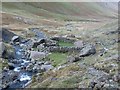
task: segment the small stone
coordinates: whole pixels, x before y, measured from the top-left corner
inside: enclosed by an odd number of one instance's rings
[[[32,63],[29,63],[29,64],[26,68],[27,71],[32,71],[32,70],[34,66]]]
[[[67,61],[73,63],[71,62],[76,62],[81,60],[82,58],[78,56],[68,56],[67,59]]]
[[[8,66],[10,70],[13,70],[15,67],[16,66],[12,63],[8,63]]]
[[[120,84],[120,75],[118,74],[117,74],[113,76],[113,80],[116,82],[119,82]]]
[[[46,65],[50,65],[51,63],[47,61],[43,64]]]
[[[83,48],[83,41],[79,41],[81,40],[77,41],[74,43],[75,47]]]
[[[108,84],[104,84],[103,88],[109,88],[111,86]]]
[[[41,69],[47,71],[53,68],[53,66],[51,65],[43,65],[42,64]]]

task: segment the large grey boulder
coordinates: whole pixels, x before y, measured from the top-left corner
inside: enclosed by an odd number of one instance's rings
[[[14,58],[15,54],[15,51],[12,45],[6,43],[2,43],[1,41],[0,46],[0,57],[4,58],[5,59],[9,59],[7,58],[11,59],[9,58]]]
[[[88,45],[84,47],[81,51],[80,55],[78,56],[83,57],[95,54],[96,52],[95,46],[91,45]]]
[[[30,53],[30,58],[34,60],[41,60],[45,58],[45,57],[49,55],[44,52],[32,51]]]
[[[15,34],[9,31],[12,31],[8,28],[0,28],[3,30],[0,30],[0,40],[1,38],[3,42],[10,42],[12,37],[16,35]]]

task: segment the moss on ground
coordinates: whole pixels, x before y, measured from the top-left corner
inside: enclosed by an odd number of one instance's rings
[[[67,58],[67,53],[53,53],[48,56],[52,62],[53,65],[56,66],[60,65],[65,63]]]

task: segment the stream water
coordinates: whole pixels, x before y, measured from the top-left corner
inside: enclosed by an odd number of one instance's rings
[[[7,83],[8,87],[4,88],[7,90],[8,89],[13,89],[11,90],[15,89],[24,88],[32,81],[32,76],[36,74],[36,71],[34,74],[31,70],[31,72],[26,70],[26,68],[31,62],[31,60],[27,57],[25,53],[26,53],[26,49],[30,48],[29,47],[32,43],[30,39],[27,41],[25,39],[25,43],[24,41],[16,45],[17,44],[13,45],[13,46],[15,50],[15,55],[14,59],[10,59],[9,60],[8,62],[13,64],[14,66],[14,68],[12,69],[6,70],[8,71],[3,71],[3,73],[2,73],[5,78],[4,81],[5,82]],[[36,28],[32,28],[34,29],[29,30],[35,34],[35,37],[34,38],[38,39],[38,40],[42,38],[46,38],[46,35],[38,29]],[[16,77],[17,78],[13,79],[14,73],[16,75],[17,72],[17,77],[15,76]],[[11,75],[12,74],[13,75],[12,77],[7,75]],[[25,45],[26,47],[27,48],[22,47]],[[45,68],[46,67],[50,65],[45,66],[44,64]],[[12,60],[16,61],[14,62],[12,61]],[[19,63],[14,63],[17,62]]]
[[[36,73],[25,71],[27,70],[22,70],[21,67],[25,67],[29,64],[30,60],[25,56],[25,52],[24,48],[19,45],[21,44],[29,46],[28,45],[32,42],[27,41],[29,42],[21,43],[18,45],[13,45],[15,49],[15,59],[19,60],[21,63],[17,64],[15,64],[15,68],[12,70],[18,73],[18,78],[11,83],[8,88],[10,89],[13,88],[11,89],[18,88],[23,88],[29,84],[27,83],[30,83],[32,79],[32,76]],[[30,30],[36,34],[36,38],[38,39],[47,37],[44,35],[45,34],[41,32],[36,29],[32,29],[34,30]]]
[[[30,60],[26,58],[24,49],[19,46],[20,45],[16,45],[14,46],[15,50],[16,53],[15,56],[16,59],[21,61],[23,63],[15,64],[15,66],[14,71],[18,73],[18,80],[14,80],[16,81],[12,83],[9,88],[24,88],[27,84],[30,80],[31,81],[33,73],[31,72],[29,72],[25,70],[21,70],[21,67],[25,67],[29,64]],[[23,58],[24,56],[24,60]]]

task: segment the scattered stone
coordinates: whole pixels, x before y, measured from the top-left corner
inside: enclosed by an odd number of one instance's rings
[[[103,88],[110,88],[110,85],[108,84],[104,84]]]
[[[43,65],[42,64],[41,69],[47,71],[53,68],[53,66],[51,65]]]
[[[104,82],[100,82],[94,85],[96,86],[94,88],[95,90],[99,90],[104,86]]]
[[[42,50],[43,52],[45,48],[43,44],[41,44],[37,46],[37,49],[42,52]]]
[[[43,64],[45,65],[49,65],[52,64],[48,61],[47,61]]]
[[[77,56],[68,56],[67,59],[67,61],[73,63],[71,62],[76,62],[82,59],[81,57]]]
[[[79,41],[81,40],[74,42],[75,47],[83,48],[83,41]]]
[[[46,40],[44,39],[38,39],[40,40],[36,41],[34,39],[32,48],[37,48],[37,46],[46,42]]]
[[[104,48],[102,49],[101,49],[99,53],[100,53],[100,56],[102,56],[106,53],[107,53],[108,50]]]
[[[116,74],[113,76],[113,80],[116,82],[120,83],[120,74]]]
[[[40,73],[42,70],[41,69],[41,65],[35,64],[32,71],[35,73],[39,73],[38,72]]]
[[[16,66],[12,63],[8,63],[9,70],[13,70],[15,67]]]
[[[40,65],[44,64],[44,61],[41,61],[37,62],[38,65]]]

